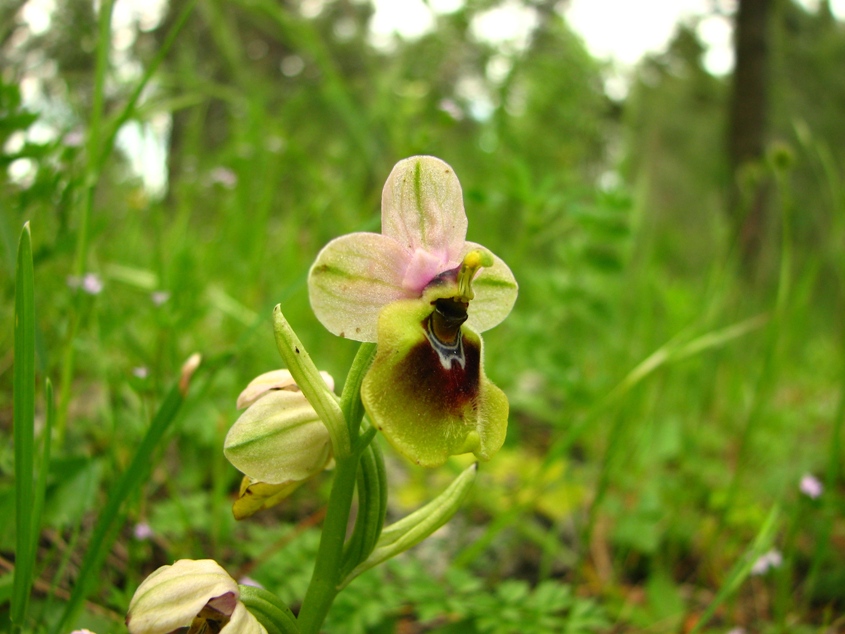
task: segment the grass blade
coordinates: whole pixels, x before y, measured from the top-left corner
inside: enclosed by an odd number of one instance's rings
[[[103,144],[98,154],[95,169],[98,174],[103,168],[114,146],[117,135],[122,127],[135,112],[136,106],[143,92],[171,49],[195,6],[197,0],[189,0],[182,10],[149,64],[145,67],[144,74],[135,86],[129,98],[123,108],[110,125]]]
[[[36,536],[32,530],[34,480],[33,476],[34,456],[35,351],[34,280],[30,227],[27,222],[21,232],[16,265],[15,318],[14,337],[15,351],[13,387],[14,409],[14,437],[16,516],[16,555],[12,599],[11,618],[14,632],[23,628],[28,606],[33,576]]]
[[[736,592],[749,575],[757,559],[771,548],[779,526],[778,520],[780,513],[780,508],[776,505],[772,509],[763,524],[754,541],[742,558],[740,558],[729,573],[727,578],[714,598],[697,621],[690,634],[695,634],[705,627],[716,611],[723,602]]]
[[[47,378],[45,385],[46,419],[43,434],[43,442],[42,451],[38,468],[33,501],[32,529],[31,534],[37,537],[40,533],[44,507],[51,454],[52,433],[55,420],[55,405],[53,387],[51,381]],[[35,562],[35,549],[37,542],[33,544],[32,558]]]

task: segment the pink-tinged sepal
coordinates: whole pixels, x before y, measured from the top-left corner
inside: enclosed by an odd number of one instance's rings
[[[370,419],[398,451],[418,464],[430,467],[443,464],[449,456],[472,452],[481,460],[487,460],[500,449],[505,439],[509,407],[505,394],[486,378],[483,367],[483,346],[481,336],[461,323],[466,319],[465,306],[449,297],[436,299],[427,296],[423,299],[396,302],[382,309],[378,325],[378,353],[362,385],[362,400]]]
[[[414,156],[398,162],[389,175],[382,192],[382,233],[392,238],[411,252],[420,250],[439,260],[438,265],[432,269],[434,274],[459,263],[464,245],[468,223],[463,203],[462,190],[457,177],[450,166],[438,158],[429,156]]]

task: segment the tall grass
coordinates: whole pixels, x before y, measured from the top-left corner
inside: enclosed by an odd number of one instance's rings
[[[17,537],[11,619],[14,631],[20,631],[25,627],[34,571],[37,537],[41,525],[35,522],[40,518],[35,514],[36,486],[34,478],[35,434],[35,342],[34,281],[30,227],[25,225],[21,234],[16,265],[14,323],[16,362],[14,372],[14,417],[15,510]]]

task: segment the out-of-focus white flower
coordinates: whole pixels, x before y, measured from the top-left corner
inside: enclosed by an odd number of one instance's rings
[[[777,568],[781,566],[783,562],[782,554],[777,549],[772,549],[759,557],[754,563],[751,570],[751,575],[763,575],[771,569]]]
[[[235,172],[228,168],[220,166],[213,169],[211,172],[210,176],[212,183],[219,184],[228,189],[233,189],[237,184],[238,178]]]
[[[442,99],[438,104],[438,108],[449,115],[455,120],[459,121],[464,118],[464,113],[461,107],[452,99]]]
[[[196,628],[190,631],[212,631],[221,634],[267,634],[266,630],[240,601],[238,584],[214,560],[180,560],[171,565],[162,567],[153,572],[137,589],[130,603],[126,623],[130,634],[169,634],[182,628]]]
[[[67,286],[74,289],[80,289],[91,295],[96,295],[102,292],[104,287],[101,277],[95,273],[86,273],[83,277],[73,276],[69,276],[67,279]]]
[[[150,298],[154,305],[160,306],[169,300],[171,295],[168,291],[159,290],[151,293]]]
[[[64,145],[71,147],[80,147],[83,145],[85,138],[84,133],[80,130],[75,130],[68,133],[64,136],[63,141]]]
[[[146,379],[149,374],[149,369],[143,366],[139,366],[132,369],[132,375],[139,379]]]
[[[800,492],[812,499],[817,499],[823,494],[823,485],[820,480],[811,474],[805,474],[801,479],[799,486]]]
[[[99,294],[103,289],[103,283],[101,278],[96,273],[87,273],[83,278],[81,286],[86,293],[93,295]]]

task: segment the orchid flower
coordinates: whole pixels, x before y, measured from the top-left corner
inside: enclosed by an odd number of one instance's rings
[[[361,397],[369,418],[399,452],[424,467],[440,465],[451,455],[470,452],[486,461],[504,444],[509,406],[505,395],[484,374],[482,340],[479,333],[498,325],[509,313],[517,297],[517,284],[507,264],[480,245],[466,241],[467,222],[460,184],[451,167],[435,157],[420,156],[400,161],[389,175],[382,194],[382,234],[357,232],[333,240],[322,249],[309,273],[309,296],[317,318],[334,334],[360,341],[377,343],[377,355],[363,383]]]
[[[284,369],[265,373],[255,378],[240,395],[237,402],[238,408],[247,408],[229,430],[224,445],[224,453],[229,461],[245,475],[239,497],[233,508],[236,519],[242,519],[281,501],[308,479],[326,469],[332,461],[331,443],[328,431],[318,415],[295,383],[289,371]],[[333,378],[323,371],[322,376],[328,391],[333,390]]]
[[[126,620],[126,624],[130,634],[168,634],[185,628],[191,632],[213,631],[222,634],[268,634],[266,630],[241,602],[239,586],[215,560],[180,560],[171,565],[160,567],[142,582],[131,600]]]

